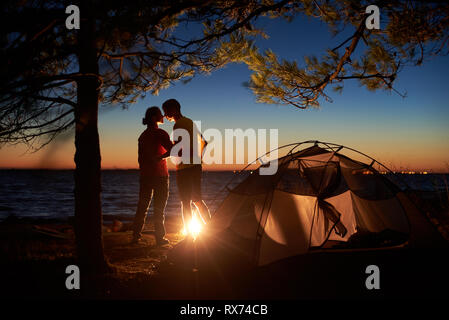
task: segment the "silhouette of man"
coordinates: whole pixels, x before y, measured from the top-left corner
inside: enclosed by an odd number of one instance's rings
[[[210,220],[210,213],[208,208],[202,199],[201,190],[201,178],[202,172],[201,157],[195,156],[194,151],[195,151],[194,144],[198,144],[200,138],[202,143],[206,143],[199,132],[192,120],[182,115],[181,111],[181,107],[178,101],[174,99],[169,99],[163,103],[162,107],[165,117],[170,121],[176,121],[172,130],[180,129],[184,129],[188,134],[189,141],[187,145],[191,146],[186,150],[181,147],[179,156],[183,159],[177,166],[176,177],[177,184],[182,206],[182,216],[185,229],[192,218],[192,204],[197,208],[201,219],[206,223]],[[174,145],[181,143],[182,137],[174,139]],[[188,155],[184,154],[187,151]],[[185,159],[188,159],[185,164]]]
[[[147,128],[140,136],[138,142],[138,159],[140,170],[140,186],[139,199],[135,216],[133,228],[133,237],[132,242],[136,243],[141,239],[141,235],[150,203],[154,195],[153,203],[154,215],[155,236],[157,245],[162,245],[170,243],[165,237],[164,212],[168,197],[169,179],[167,165],[165,157],[168,156],[173,145],[167,132],[157,127],[163,122],[163,115],[158,107],[153,106],[147,109],[143,123]]]

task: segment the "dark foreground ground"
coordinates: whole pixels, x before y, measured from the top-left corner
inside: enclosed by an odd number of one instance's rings
[[[351,252],[317,252],[284,260],[264,267],[252,268],[244,258],[234,255],[230,256],[226,252],[211,245],[208,240],[199,238],[196,242],[184,241],[178,232],[181,228],[181,220],[175,217],[167,220],[168,237],[173,245],[160,248],[155,246],[151,223],[147,227],[143,243],[134,246],[129,243],[131,234],[125,220],[119,232],[113,232],[110,222],[104,233],[105,253],[115,272],[102,276],[83,276],[80,290],[66,290],[65,283],[67,276],[64,271],[68,265],[76,264],[75,250],[71,226],[60,222],[24,221],[9,219],[0,224],[0,265],[1,297],[12,299],[163,299],[303,299],[353,298],[358,299],[406,298],[447,299],[449,284],[449,262],[447,250],[416,250],[405,248]],[[428,215],[447,239],[449,220],[444,206],[437,205],[436,198],[423,199],[432,210]],[[377,265],[380,270],[380,290],[368,290],[364,283],[368,276],[365,272],[367,265]]]

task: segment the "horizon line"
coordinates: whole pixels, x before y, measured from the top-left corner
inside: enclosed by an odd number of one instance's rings
[[[0,167],[0,171],[15,170],[28,170],[57,171],[73,171],[77,168],[47,168],[25,167]],[[398,171],[390,170],[395,174],[449,174],[449,171],[435,171],[431,169],[427,170],[420,170],[405,169]],[[204,168],[203,166],[203,171],[228,172],[253,171],[256,169],[245,168],[247,169],[218,169]],[[101,171],[139,171],[139,168],[101,168]],[[169,169],[168,172],[176,172],[176,169]],[[377,171],[380,173],[390,173],[387,171]]]

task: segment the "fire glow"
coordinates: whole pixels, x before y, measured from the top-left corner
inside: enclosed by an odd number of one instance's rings
[[[193,238],[194,240],[197,238],[201,231],[203,227],[203,222],[199,219],[198,218],[196,214],[194,214],[192,218],[187,224],[187,228],[184,226],[182,233],[185,237],[186,236],[190,234]]]

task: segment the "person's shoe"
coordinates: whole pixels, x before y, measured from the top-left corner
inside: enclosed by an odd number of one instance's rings
[[[168,239],[164,238],[160,239],[162,240],[157,240],[156,242],[157,246],[161,246],[169,244],[171,242]]]

